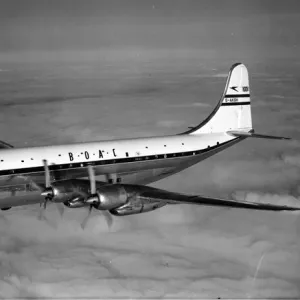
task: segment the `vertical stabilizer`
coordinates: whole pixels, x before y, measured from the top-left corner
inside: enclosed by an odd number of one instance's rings
[[[193,134],[209,133],[222,132],[226,132],[232,130],[245,131],[247,132],[252,130],[251,105],[250,98],[250,92],[248,72],[246,66],[240,63],[236,63],[231,67],[223,94],[218,104],[210,115],[201,123],[197,126],[184,133]]]

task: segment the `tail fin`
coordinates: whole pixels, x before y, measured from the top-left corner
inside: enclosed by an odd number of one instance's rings
[[[235,63],[231,68],[229,72],[224,92],[219,102],[211,114],[201,123],[199,125],[184,133],[193,134],[209,133],[233,131],[240,131],[247,132],[252,130],[252,124],[249,81],[248,72],[246,66],[240,63]]]

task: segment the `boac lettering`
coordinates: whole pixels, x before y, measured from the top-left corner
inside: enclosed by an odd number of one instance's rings
[[[73,161],[74,159],[73,155],[70,151],[69,153],[69,157],[70,161]]]

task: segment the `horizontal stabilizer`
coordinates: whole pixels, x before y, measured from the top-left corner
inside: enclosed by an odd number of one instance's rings
[[[13,146],[3,141],[0,141],[0,149],[8,149],[13,148]]]
[[[272,139],[284,140],[288,140],[292,139],[288,137],[274,136],[261,134],[257,134],[253,132],[235,131],[227,131],[227,134],[234,135],[232,136],[238,137],[242,137],[249,138],[247,137],[254,138]]]

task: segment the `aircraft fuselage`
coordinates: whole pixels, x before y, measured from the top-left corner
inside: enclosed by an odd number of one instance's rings
[[[87,176],[87,165],[93,165],[95,170],[96,175],[106,175],[114,182],[131,183],[130,175],[135,174],[134,182],[149,183],[178,172],[234,144],[240,140],[224,133],[213,134],[193,135],[180,135],[159,137],[128,139],[54,146],[10,149],[0,151],[0,186],[6,186],[13,179],[17,185],[18,178],[23,182],[27,175],[36,182],[44,182],[44,173],[43,160],[47,160],[49,165],[50,172],[53,180],[59,180],[75,178],[82,178]],[[141,176],[140,182],[136,177]]]

